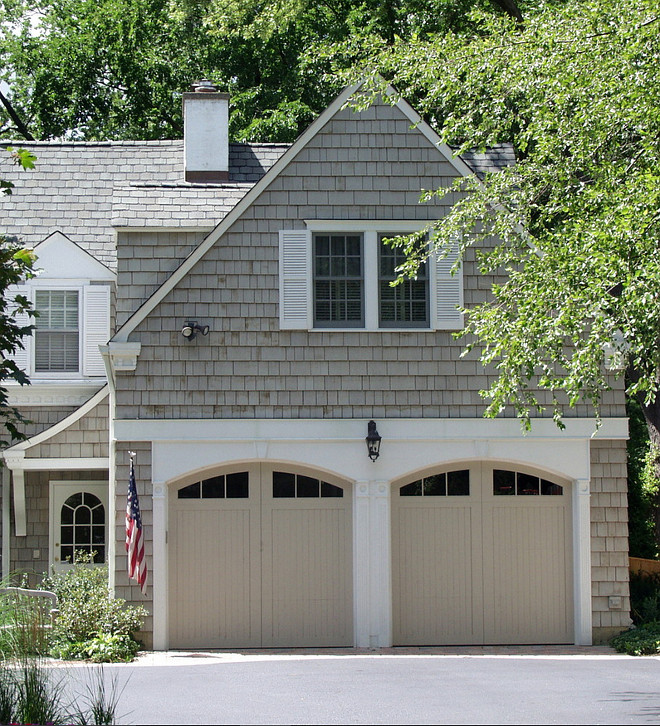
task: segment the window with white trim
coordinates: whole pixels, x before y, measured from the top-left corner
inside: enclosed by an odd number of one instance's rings
[[[416,278],[405,279],[396,285],[391,285],[398,277],[396,269],[406,261],[406,254],[399,248],[388,245],[384,242],[386,235],[379,235],[379,327],[416,327],[425,328],[429,327],[429,289],[426,263],[422,263],[418,269]]]
[[[34,359],[34,373],[47,372],[77,372],[79,368],[79,290],[35,290],[34,307],[37,314],[33,335],[35,352]]]
[[[362,235],[354,234],[314,234],[313,239],[314,277],[314,327],[364,327],[363,297],[364,293]]]
[[[280,230],[280,325],[282,329],[398,329],[457,330],[463,328],[463,317],[459,309],[463,303],[462,269],[453,270],[458,256],[458,243],[445,255],[431,255],[426,263],[421,266],[415,279],[406,280],[393,287],[390,283],[396,279],[396,268],[405,260],[402,251],[384,244],[383,239],[420,230],[421,224],[413,222],[320,222],[315,220],[306,222],[307,230]]]
[[[54,284],[50,281],[37,279],[25,285],[13,287],[12,294],[25,294],[39,314],[36,318],[26,315],[17,316],[17,322],[22,325],[34,325],[33,334],[23,339],[24,348],[14,355],[15,362],[34,379],[63,379],[105,377],[105,368],[98,346],[106,343],[110,336],[110,286],[106,284],[81,284],[76,287],[70,283]]]

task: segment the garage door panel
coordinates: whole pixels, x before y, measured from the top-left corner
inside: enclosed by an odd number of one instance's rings
[[[475,561],[471,536],[473,512],[471,507],[428,501],[425,506],[411,506],[408,502],[402,503],[394,530],[393,548],[395,559],[393,570],[394,590],[398,597],[395,607],[394,637],[397,644],[449,644],[477,642],[483,637],[480,594],[473,586]]]
[[[273,496],[273,468],[256,464],[249,469],[249,487],[246,472],[232,472],[245,484],[239,493],[224,483],[231,478],[223,473],[204,480],[201,485],[193,481],[170,491],[169,563],[170,643],[172,647],[338,646],[352,644],[352,530],[350,490],[304,475],[295,475],[293,495],[281,486],[277,497]],[[290,483],[287,475],[281,485]]]
[[[172,539],[177,545],[170,553],[170,587],[177,596],[170,599],[171,647],[228,647],[259,644],[259,614],[252,605],[259,596],[258,557],[255,550],[259,545],[252,534],[254,513],[245,509],[193,511],[188,505],[183,511],[173,511],[170,526]]]
[[[263,567],[264,595],[264,645],[275,646],[279,645],[300,646],[312,643],[321,646],[352,645],[352,632],[350,612],[352,599],[350,571],[351,539],[347,526],[347,515],[344,505],[340,508],[300,506],[300,501],[296,508],[278,507],[271,510],[269,526],[264,526],[265,541]]]
[[[393,619],[395,644],[468,644],[565,643],[573,640],[572,528],[569,488],[536,475],[498,470],[499,480],[494,486],[492,466],[477,463],[470,465],[470,496],[427,496],[435,480],[444,476],[433,472],[417,482],[395,487],[392,494]],[[403,487],[407,496],[399,496]]]
[[[571,591],[568,576],[570,572],[570,523],[563,501],[559,504],[521,498],[513,501],[508,499],[502,506],[492,506],[491,527],[485,527],[484,567],[485,599],[493,605],[485,612],[488,643],[515,642],[520,643],[569,642],[572,638],[572,624]]]

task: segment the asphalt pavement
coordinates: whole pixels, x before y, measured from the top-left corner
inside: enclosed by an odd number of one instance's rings
[[[607,648],[551,648],[459,649],[390,649],[383,651],[307,651],[177,652],[144,654],[133,664],[105,665],[102,676],[121,690],[117,711],[119,724],[655,724],[660,723],[660,659],[656,657],[639,658],[617,655]],[[90,666],[61,665],[73,690],[83,693],[90,674]]]

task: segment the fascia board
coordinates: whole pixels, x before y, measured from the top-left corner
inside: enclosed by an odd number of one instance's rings
[[[411,122],[411,123],[438,150],[455,169],[459,175],[465,177],[476,176],[475,172],[458,156],[455,156],[451,148],[441,140],[439,136],[428,123],[424,121],[408,102],[403,99],[391,85],[388,85],[385,92],[387,96],[397,98],[395,105]]]
[[[307,144],[334,116],[360,87],[362,82],[346,88],[302,134],[269,170],[236,205],[227,215],[165,282],[136,310],[110,340],[116,342],[127,342],[129,335],[179,283],[251,205],[269,186]]]

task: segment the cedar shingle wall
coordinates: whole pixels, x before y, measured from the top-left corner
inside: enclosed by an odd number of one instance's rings
[[[27,419],[27,423],[23,424],[18,428],[29,438],[34,436],[62,420],[79,408],[75,406],[45,406],[41,407],[33,406],[23,406],[19,407],[20,413]]]
[[[594,642],[601,642],[624,629],[630,624],[628,538],[626,441],[593,440],[591,444],[591,501],[592,603]],[[612,595],[622,597],[623,605],[622,609],[610,609],[608,597]]]
[[[384,332],[280,331],[278,316],[278,231],[304,227],[304,219],[401,219],[432,220],[443,214],[452,197],[424,205],[418,203],[420,190],[450,184],[456,171],[396,108],[381,104],[362,112],[360,122],[349,108],[339,112],[166,298],[130,337],[143,343],[136,373],[118,376],[118,418],[296,418],[479,417],[485,405],[477,393],[490,381],[474,356],[460,359],[462,344],[448,332]],[[119,299],[144,296],[162,280],[172,255],[186,252],[180,235],[141,233],[133,250],[120,250]],[[466,262],[465,291],[467,305],[483,299],[491,282],[478,275],[472,253]],[[188,318],[209,324],[211,333],[188,344],[179,333]],[[602,416],[624,415],[619,383],[614,392],[605,394]],[[141,272],[142,264],[130,264],[128,254],[143,254],[142,247],[158,258]],[[567,416],[592,416],[587,405],[566,411]]]
[[[201,241],[203,236],[199,233],[178,233],[118,232],[118,274],[122,281],[121,297],[117,298],[116,328],[120,327],[126,320],[169,276]]]
[[[107,398],[87,414],[72,424],[64,431],[54,436],[47,441],[32,447],[26,453],[26,458],[63,458],[108,457],[109,441],[108,425],[109,419],[109,406]]]

